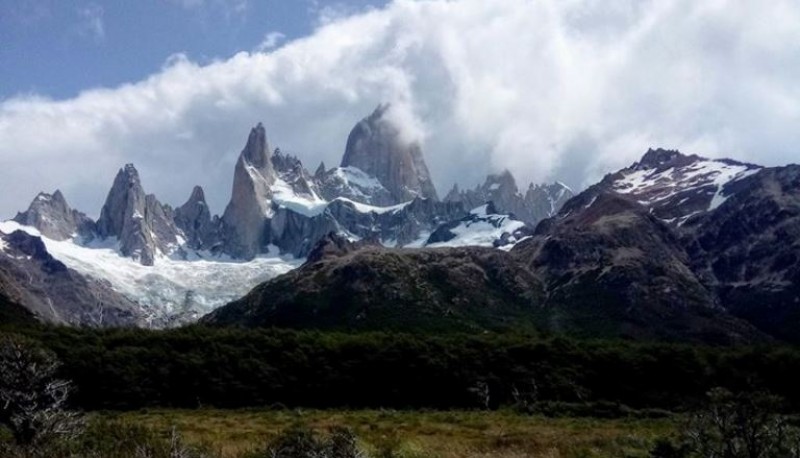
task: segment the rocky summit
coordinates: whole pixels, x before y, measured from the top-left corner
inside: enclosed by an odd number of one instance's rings
[[[415,139],[409,139],[403,132],[401,126],[392,121],[391,114],[392,107],[389,103],[377,107],[373,113],[355,126],[348,137],[345,153],[341,163],[341,167],[354,167],[377,179],[388,191],[395,203],[401,203],[418,197],[437,200],[438,196],[423,157],[419,142]]]
[[[326,168],[322,163],[312,175],[298,157],[271,148],[265,126],[260,123],[251,129],[233,172],[233,184],[229,201],[222,216],[213,215],[208,208],[205,191],[196,185],[185,202],[173,209],[145,191],[134,164],[125,165],[115,177],[96,222],[70,207],[61,192],[38,195],[28,209],[0,227],[7,234],[20,230],[41,238],[47,251],[71,269],[89,279],[108,282],[112,289],[137,305],[149,325],[167,325],[191,321],[221,305],[243,295],[256,284],[297,267],[330,232],[350,240],[362,240],[393,247],[449,247],[469,245],[510,248],[533,232],[533,223],[550,213],[535,213],[536,205],[550,209],[560,206],[569,191],[556,184],[553,192],[541,194],[541,203],[519,193],[511,176],[511,187],[487,191],[439,201],[419,143],[409,138],[395,119],[390,105],[384,104],[354,126],[347,141],[340,167]],[[55,301],[53,307],[58,311],[61,306]],[[31,301],[31,309],[39,307]]]

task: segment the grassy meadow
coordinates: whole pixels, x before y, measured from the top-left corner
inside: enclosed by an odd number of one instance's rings
[[[216,456],[227,458],[243,457],[256,450],[262,450],[267,442],[288,428],[299,423],[323,434],[336,426],[346,426],[355,432],[363,448],[378,457],[438,457],[445,458],[468,457],[520,457],[565,458],[592,457],[646,457],[656,438],[671,435],[678,423],[677,418],[639,419],[551,418],[518,414],[511,411],[389,411],[369,410],[358,411],[284,410],[202,410],[146,410],[122,413],[93,413],[92,421],[110,425],[137,425],[167,437],[174,428],[187,444],[201,447]]]

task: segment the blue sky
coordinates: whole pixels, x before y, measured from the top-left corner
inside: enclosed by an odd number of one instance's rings
[[[380,103],[392,102],[392,114],[408,137],[419,140],[438,191],[443,196],[452,185],[475,186],[489,173],[510,169],[520,186],[557,180],[579,189],[637,160],[650,147],[666,147],[710,157],[726,157],[767,165],[782,165],[800,159],[800,3],[796,0],[391,0],[385,1],[257,0],[0,0],[0,219],[24,208],[39,191],[61,190],[72,206],[96,217],[117,170],[128,162],[136,164],[146,189],[173,206],[183,204],[195,184],[204,186],[211,210],[220,214],[230,197],[233,166],[251,127],[263,121],[272,146],[297,155],[311,171],[323,160],[328,166],[339,164],[350,129]]]
[[[386,2],[382,0],[351,0],[344,2],[301,0],[109,0],[105,1],[65,0],[0,0],[0,99],[19,94],[33,93],[56,98],[73,97],[83,90],[100,86],[109,87],[140,80],[157,71],[171,55],[181,53],[200,63],[227,58],[238,52],[256,50],[272,33],[276,44],[310,34],[319,22],[325,10],[358,11],[371,6],[379,7]]]

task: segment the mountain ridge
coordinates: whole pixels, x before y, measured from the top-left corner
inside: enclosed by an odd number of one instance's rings
[[[292,268],[310,253],[316,242],[332,231],[351,240],[374,240],[391,247],[421,247],[429,244],[503,246],[508,248],[525,236],[520,230],[532,232],[532,222],[519,221],[504,201],[495,203],[497,213],[472,220],[475,209],[487,204],[479,199],[465,202],[438,199],[419,144],[405,138],[389,114],[390,107],[382,105],[353,128],[340,167],[326,169],[323,163],[312,176],[297,157],[271,149],[263,123],[252,128],[236,163],[230,201],[221,216],[210,214],[204,189],[196,185],[186,201],[173,209],[144,190],[136,166],[127,163],[117,174],[96,222],[69,207],[62,193],[41,194],[13,220],[20,225],[7,230],[21,229],[41,238],[54,254],[87,277],[110,281],[113,288],[140,304],[151,322],[176,324],[190,320],[232,299],[228,292],[214,292],[212,285],[239,272],[242,278],[230,290],[243,294],[258,281]],[[380,159],[372,164],[365,159],[371,152]],[[370,169],[375,175],[356,167],[354,163]],[[256,273],[256,266],[263,266],[265,274]],[[138,269],[135,263],[150,269]]]

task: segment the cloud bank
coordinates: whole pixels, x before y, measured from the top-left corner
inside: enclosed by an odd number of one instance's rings
[[[272,146],[298,155],[312,171],[322,159],[329,166],[339,162],[350,128],[382,101],[392,101],[410,136],[421,137],[429,167],[442,194],[455,182],[473,186],[489,172],[509,168],[521,183],[562,180],[578,188],[636,160],[649,146],[664,146],[709,156],[725,156],[774,166],[797,160],[800,135],[800,4],[793,0],[622,1],[580,0],[485,0],[429,1],[397,0],[385,7],[322,21],[312,35],[260,52],[244,52],[202,67],[178,53],[146,80],[114,88],[91,89],[68,101],[25,95],[0,102],[0,217],[9,218],[40,190],[62,189],[72,205],[96,216],[118,168],[130,161],[138,166],[146,189],[172,205],[182,204],[196,183],[205,186],[213,211],[221,212],[230,194],[233,165],[251,126],[263,120]]]

